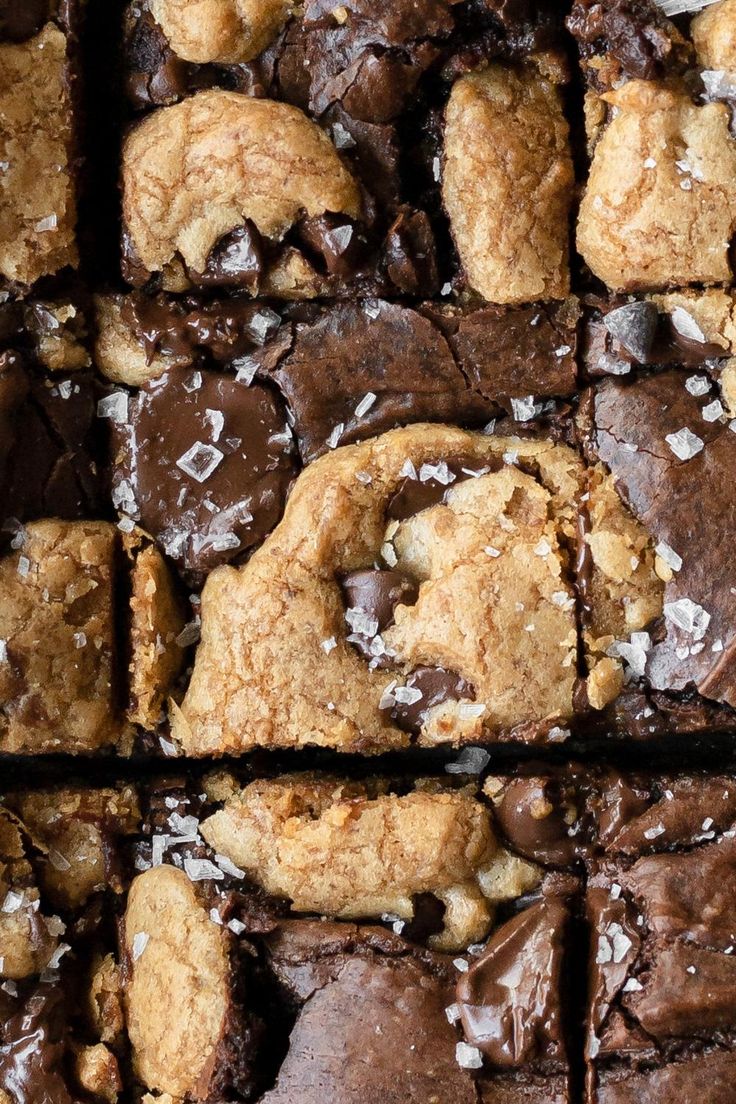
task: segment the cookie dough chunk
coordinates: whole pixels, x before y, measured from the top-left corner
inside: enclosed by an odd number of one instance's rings
[[[596,147],[578,219],[577,246],[593,273],[611,288],[620,291],[652,290],[698,283],[711,284],[730,282],[729,248],[736,224],[736,142],[729,131],[729,110],[724,104],[695,105],[687,94],[660,83],[633,80],[602,98],[616,110]]]
[[[736,3],[732,0],[721,0],[703,10],[692,19],[691,34],[694,43],[699,64],[706,70],[736,72]]]
[[[588,494],[581,517],[580,550],[578,584],[584,594],[583,631],[588,666],[587,697],[593,709],[602,709],[618,695],[624,684],[624,655],[633,660],[630,639],[643,641],[649,630],[657,618],[662,617],[665,585],[657,570],[666,573],[666,565],[657,561],[654,541],[645,527],[624,508],[612,477],[600,465],[590,471]],[[625,642],[622,650],[616,642]]]
[[[730,549],[736,536],[736,518],[729,474],[736,459],[736,441],[717,393],[705,375],[672,369],[630,382],[606,380],[591,395],[590,449],[609,469],[618,493],[638,522],[651,534],[655,552],[654,570],[663,583],[663,622],[658,629],[640,627],[629,639],[619,637],[608,650],[608,655],[619,653],[633,676],[645,675],[654,690],[678,693],[695,688],[706,698],[732,706],[736,705],[736,681],[731,588],[736,586]],[[639,565],[633,574],[651,578],[650,552],[640,553],[636,543],[630,548]],[[630,606],[643,615],[657,591],[648,586],[649,594],[643,606]]]
[[[639,808],[626,814],[623,832],[607,846],[609,861],[588,880],[587,913],[592,930],[589,957],[589,1001],[586,1049],[591,1104],[628,1104],[632,1101],[656,1101],[671,1093],[683,1100],[733,1101],[733,1077],[736,1061],[732,1047],[736,985],[731,933],[735,926],[736,851],[733,822],[736,794],[732,778],[691,776],[677,780],[659,779],[650,787],[635,785]],[[646,1062],[637,1061],[646,1052]]]
[[[443,186],[443,199],[468,284],[484,298],[496,303],[523,303],[539,298],[563,299],[569,291],[568,248],[568,217],[574,178],[566,123],[558,90],[551,81],[532,68],[516,69],[496,65],[460,78],[452,88],[446,111]]]
[[[185,653],[176,641],[184,628],[186,619],[182,600],[176,589],[170,570],[158,549],[149,545],[133,551],[133,562],[131,570],[130,675],[130,701],[127,714],[131,722],[153,729],[160,719],[163,704],[183,666]]]
[[[316,218],[327,213],[358,218],[362,210],[359,189],[327,136],[298,109],[288,104],[210,89],[169,108],[155,112],[132,130],[123,147],[123,220],[138,267],[147,275],[164,272],[178,259],[190,272],[204,274],[215,245],[230,234],[223,258],[215,258],[221,277],[234,283],[239,273],[252,274],[251,284],[258,281],[260,266],[250,227],[266,239],[278,242],[303,213]]]
[[[29,790],[7,795],[6,804],[20,819],[39,857],[37,863],[43,893],[55,909],[78,910],[94,893],[110,888],[120,894],[123,889],[123,870],[116,852],[121,840],[136,833],[140,826],[140,814],[136,793],[132,787],[102,789],[62,788],[50,790]]]
[[[126,413],[112,423],[114,457],[113,502],[124,515],[135,519],[189,575],[196,576],[254,546],[273,528],[280,516],[294,472],[291,435],[284,408],[270,388],[222,372],[174,367],[144,386],[132,398],[122,391],[117,394]]]
[[[235,64],[248,61],[263,50],[276,35],[288,18],[292,5],[289,0],[219,0],[196,0],[195,4],[187,0],[150,0],[151,13],[166,37],[173,51],[183,60],[200,64],[209,63]]]
[[[202,635],[188,692],[173,725],[175,736],[189,754],[220,753],[259,746],[296,747],[313,744],[354,751],[374,751],[410,745],[413,732],[421,744],[458,743],[497,738],[513,730],[527,739],[544,741],[550,730],[571,717],[576,658],[574,599],[567,579],[566,534],[571,535],[583,466],[574,451],[547,441],[488,437],[447,427],[418,425],[331,453],[310,465],[298,479],[280,526],[242,569],[220,569],[209,577],[202,596]],[[386,566],[414,584],[415,602],[398,606],[387,619],[349,603],[348,574],[366,569],[381,593],[385,576],[372,568],[383,559]]]
[[[366,787],[337,780],[293,777],[271,782],[255,782],[228,800],[222,809],[202,824],[202,835],[217,853],[224,854],[270,893],[288,898],[295,912],[319,913],[345,919],[391,915],[408,922],[415,917],[416,899],[428,893],[444,904],[443,929],[429,940],[436,947],[455,951],[484,937],[491,925],[494,903],[517,896],[539,883],[539,869],[510,855],[496,844],[489,813],[478,801],[464,793],[418,791],[402,796],[385,793],[372,797]]]
[[[114,744],[120,733],[115,708],[114,669],[115,648],[113,575],[117,543],[115,526],[104,522],[65,522],[48,520],[32,522],[21,532],[21,547],[0,559],[0,640],[4,641],[0,669],[0,748],[5,752],[92,751]]]
[[[40,911],[41,901],[34,870],[27,856],[28,842],[22,831],[22,826],[6,807],[0,805],[0,946],[2,950],[0,957],[0,978],[18,980],[40,972],[48,963],[57,948],[59,930],[47,923],[47,917]]]
[[[49,23],[32,38],[19,42],[0,42],[0,260],[0,278],[26,285],[78,262],[75,238],[76,206],[72,159],[72,109],[69,88],[69,68],[66,37],[54,24]]]
[[[160,866],[140,874],[131,885],[123,925],[123,947],[125,958],[125,1007],[135,1075],[144,1086],[157,1093],[168,1093],[175,1100],[206,1101],[229,1089],[230,1054],[244,1044],[235,1036],[239,1026],[233,1017],[227,929],[214,923],[186,873],[171,866]]]

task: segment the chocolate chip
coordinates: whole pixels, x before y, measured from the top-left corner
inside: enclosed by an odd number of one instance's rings
[[[353,274],[359,265],[366,242],[351,219],[328,213],[323,215],[303,218],[298,227],[298,234],[309,249],[318,255],[330,275],[347,277]]]
[[[262,540],[280,518],[294,468],[285,411],[268,388],[257,384],[247,386],[226,373],[178,368],[145,385],[129,403],[129,422],[113,426],[119,458],[115,470],[114,498],[120,509],[138,518],[143,526],[187,572],[199,573],[227,561]]]
[[[477,1047],[496,1067],[519,1067],[534,1059],[559,1059],[565,1056],[559,1001],[559,983],[562,969],[564,932],[567,921],[567,910],[561,901],[551,900],[537,903],[509,921],[494,933],[482,954],[460,978],[457,988],[457,999],[465,1037],[470,1044]]]
[[[568,833],[568,826],[564,818],[563,794],[550,778],[529,777],[512,780],[506,788],[500,801],[495,810],[499,826],[513,848],[526,857],[535,861],[557,865],[566,865],[575,859],[575,845]]]
[[[657,329],[659,315],[656,305],[647,299],[626,304],[609,312],[604,318],[604,324],[609,333],[640,363],[646,363],[650,356]]]
[[[377,569],[356,570],[345,575],[341,581],[345,603],[348,608],[357,608],[376,620],[378,624],[378,632],[382,631],[393,623],[395,607],[400,604],[411,605],[417,601],[418,587],[415,581],[401,571]]]
[[[441,667],[422,666],[415,669],[406,680],[405,687],[421,692],[421,696],[417,701],[410,704],[396,702],[392,708],[392,718],[401,729],[412,733],[419,733],[427,711],[447,701],[457,701],[463,699],[475,700],[475,692],[471,684],[458,674]]]
[[[243,225],[222,237],[211,250],[203,273],[191,273],[192,278],[199,284],[207,286],[234,286],[254,290],[257,286],[263,271],[262,245],[260,235],[252,222],[247,221]]]
[[[387,518],[394,520],[404,520],[432,506],[442,503],[449,489],[458,483],[473,477],[474,473],[500,469],[502,463],[496,458],[482,461],[472,457],[455,457],[444,461],[423,465],[416,477],[410,476],[404,478],[389,501],[387,509]],[[430,469],[437,469],[433,474]]]

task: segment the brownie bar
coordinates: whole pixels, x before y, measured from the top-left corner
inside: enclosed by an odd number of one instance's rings
[[[130,6],[127,27],[129,87],[138,105],[165,104],[131,126],[122,153],[123,217],[123,276],[135,286],[179,291],[209,285],[240,288],[254,294],[285,299],[371,295],[429,296],[464,288],[491,302],[519,304],[543,298],[564,299],[569,292],[568,227],[573,171],[560,87],[567,81],[561,18],[554,5],[454,4],[434,0],[367,7],[362,0],[332,9],[314,0],[297,13],[284,1],[263,6],[244,22],[234,1],[209,12],[166,0]],[[515,181],[524,178],[524,194],[514,198]],[[210,149],[217,149],[217,172],[211,172]]]
[[[78,69],[77,39],[81,16],[77,2],[63,3],[52,0],[7,0],[0,11],[0,194],[0,284],[21,290],[41,278],[77,265],[76,218],[78,124],[75,91]]]
[[[31,300],[24,303],[11,301],[0,307],[0,498],[2,505],[0,523],[5,533],[22,522],[49,515],[71,520],[97,515],[103,508],[104,495],[100,477],[101,447],[95,429],[95,414],[99,385],[90,369],[92,359],[86,347],[83,315],[73,302]]]
[[[734,840],[736,789],[732,775],[664,776],[654,779],[630,779],[626,806],[619,805],[618,823],[602,837],[602,855],[590,873],[586,901],[591,933],[588,1028],[586,1051],[589,1067],[587,1100],[601,1104],[659,1101],[666,1095],[682,1100],[700,1100],[722,1104],[736,1099],[733,1076],[734,1002],[733,934],[736,923],[733,906],[733,884],[736,871]]]
[[[124,536],[109,522],[41,520],[17,527],[9,550],[0,561],[0,638],[3,644],[0,671],[0,751],[16,753],[70,752],[85,753],[114,748],[124,752],[132,746],[133,724],[156,727],[161,718],[161,709],[185,660],[184,608],[163,558],[140,531]]]
[[[736,221],[735,191],[736,149],[732,116],[736,53],[733,46],[734,9],[732,3],[690,6],[692,14],[673,24],[652,0],[576,0],[567,23],[580,45],[582,66],[588,85],[585,108],[591,164],[578,218],[577,246],[592,274],[616,292],[654,291],[691,285],[730,284],[734,281],[731,250]]]
[[[126,1042],[114,924],[115,901],[126,889],[129,874],[122,861],[125,839],[140,830],[140,812],[134,786],[121,786],[94,790],[71,787],[4,794],[0,815],[0,1097],[13,1103],[47,1100],[67,1104],[83,1100],[114,1102],[122,1090]]]

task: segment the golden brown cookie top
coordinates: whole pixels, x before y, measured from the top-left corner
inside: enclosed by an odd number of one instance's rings
[[[579,214],[577,236],[578,248],[593,272],[611,288],[619,291],[656,290],[698,283],[711,284],[730,281],[729,246],[736,222],[736,142],[729,130],[729,110],[723,103],[696,105],[686,92],[656,81],[633,80],[602,98],[614,109],[612,117],[597,144]]]
[[[569,293],[568,248],[568,215],[574,179],[568,131],[558,87],[533,66],[517,67],[495,65],[459,78],[453,86],[447,106],[444,151],[443,198],[458,252],[471,288],[493,303],[520,303],[542,298],[562,299]]]
[[[207,63],[235,64],[248,61],[262,51],[276,35],[285,22],[294,4],[289,0],[193,0],[150,0],[150,10],[166,37],[173,51],[183,60],[200,64]]]
[[[469,793],[445,791],[438,787],[398,795],[324,776],[288,776],[277,780],[253,783],[230,798],[220,810],[202,824],[202,834],[215,851],[226,856],[271,894],[288,898],[294,911],[321,914],[344,919],[392,916],[401,922],[414,919],[416,896],[429,892],[445,906],[442,930],[429,940],[436,949],[459,950],[485,937],[492,922],[494,903],[517,896],[539,882],[539,869],[512,856],[497,844],[488,809]]]
[[[212,921],[185,873],[170,866],[159,866],[141,874],[131,883],[124,920],[124,946],[127,962],[125,997],[128,1031],[136,1074],[146,1087],[180,1098],[206,1099],[210,1081],[217,1075],[218,1052],[226,1033],[230,991],[226,932]]]
[[[359,217],[361,204],[358,189],[326,134],[295,106],[215,89],[197,94],[176,105],[152,113],[130,132],[123,149],[123,211],[132,245],[142,264],[151,272],[160,272],[178,255],[193,271],[203,272],[210,251],[221,237],[250,220],[265,237],[279,240],[302,212],[316,216],[328,211]]]

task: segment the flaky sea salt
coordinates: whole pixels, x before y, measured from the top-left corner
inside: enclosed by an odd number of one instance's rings
[[[527,421],[533,418],[538,411],[533,394],[522,398],[511,398],[512,411],[514,419],[518,421]]]
[[[476,1047],[470,1045],[459,1041],[456,1045],[456,1059],[457,1063],[461,1068],[468,1069],[480,1069],[483,1064],[483,1059],[481,1051]]]
[[[682,559],[665,541],[660,541],[655,547],[655,553],[669,566],[672,571],[677,572],[682,568]]]
[[[139,932],[134,934],[131,950],[131,957],[134,963],[140,958],[144,951],[149,941],[150,935],[145,932]]]
[[[674,454],[681,460],[685,461],[691,459],[703,449],[704,443],[702,439],[690,431],[686,426],[675,433],[666,435],[665,440]]]
[[[693,12],[697,12],[710,5],[718,1],[716,0],[656,0],[657,4],[661,8],[665,15],[669,16]]]
[[[191,881],[216,880],[222,880],[225,876],[222,870],[209,860],[196,858],[190,856],[186,856],[183,863],[184,871]]]
[[[701,396],[707,393],[710,389],[710,381],[706,376],[700,375],[694,375],[687,378],[685,382],[686,389],[692,396]]]
[[[688,598],[683,598],[669,603],[665,603],[663,608],[665,618],[698,641],[704,637],[710,621],[710,614],[701,606]]]
[[[445,764],[445,772],[452,774],[480,774],[490,761],[490,754],[482,748],[474,747],[467,747],[462,750],[456,759]]]
[[[703,407],[701,413],[704,420],[708,422],[714,422],[724,415],[725,412],[722,403],[717,398],[710,403]]]
[[[371,408],[377,400],[377,396],[375,393],[368,391],[363,397],[355,408],[355,416],[359,418],[363,417]]]
[[[110,420],[117,424],[125,424],[128,420],[128,396],[126,392],[120,390],[116,390],[105,396],[98,401],[97,408],[97,417]]]
[[[181,456],[176,461],[176,466],[198,482],[203,483],[212,475],[224,458],[224,453],[213,445],[199,441],[197,441]]]
[[[681,306],[677,306],[672,311],[670,316],[672,324],[678,333],[687,338],[700,343],[706,343],[706,338],[704,333],[693,316]]]

